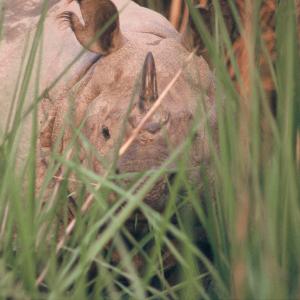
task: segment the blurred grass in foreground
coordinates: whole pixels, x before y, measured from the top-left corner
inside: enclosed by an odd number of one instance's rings
[[[277,56],[274,74],[277,96],[277,117],[273,117],[268,107],[257,67],[254,62],[250,70],[251,88],[247,99],[241,99],[228,73],[224,52],[230,53],[232,48],[222,16],[217,9],[214,39],[209,36],[202,21],[195,12],[194,20],[207,46],[217,79],[217,100],[225,98],[224,105],[218,102],[219,148],[211,142],[211,149],[213,156],[212,169],[215,179],[214,183],[204,179],[204,193],[199,196],[197,187],[188,180],[184,154],[179,157],[179,149],[188,154],[193,132],[168,161],[178,161],[177,175],[171,187],[169,203],[164,215],[159,215],[140,201],[158,177],[168,172],[166,165],[148,174],[140,174],[140,181],[146,180],[146,184],[134,195],[135,185],[126,191],[114,183],[117,175],[111,174],[104,178],[67,159],[66,155],[58,157],[49,172],[48,178],[54,175],[59,165],[63,165],[68,173],[75,173],[82,183],[78,189],[82,196],[87,191],[96,198],[92,208],[82,216],[78,211],[77,222],[74,232],[66,242],[60,254],[56,254],[56,238],[51,238],[56,232],[57,211],[66,208],[67,185],[64,180],[49,205],[41,209],[39,195],[34,194],[37,123],[37,107],[32,108],[33,119],[31,148],[22,170],[16,167],[16,155],[20,129],[22,125],[23,105],[30,84],[38,83],[39,73],[32,67],[43,58],[39,47],[42,31],[38,30],[28,50],[20,78],[16,86],[15,100],[18,108],[7,131],[1,128],[0,167],[0,298],[27,299],[85,299],[88,287],[94,284],[93,290],[89,295],[90,299],[200,299],[300,299],[300,234],[299,163],[296,159],[296,140],[300,122],[299,103],[300,96],[299,73],[300,68],[294,0],[287,0],[279,4],[276,17],[277,27]],[[143,211],[149,222],[150,230],[137,241],[126,229],[124,223],[137,206]],[[169,284],[163,271],[161,254],[167,247],[177,260],[177,282],[173,287]],[[146,262],[143,273],[138,275],[132,259],[138,252]],[[98,276],[92,278],[92,282],[87,281],[87,274],[93,264],[98,266]],[[49,267],[44,281],[40,287],[35,286],[36,280],[45,267]],[[106,205],[106,197],[112,190],[118,196],[113,206]],[[207,259],[207,244],[200,239],[204,230],[213,260]],[[120,264],[111,264],[115,248],[121,256]],[[269,129],[267,139],[261,127],[262,118]],[[196,127],[206,118],[199,112],[199,120],[194,121]],[[126,247],[124,237],[134,245],[130,250]],[[255,47],[262,47],[260,38],[255,38]],[[241,134],[241,126],[245,126],[246,121],[246,137]],[[104,223],[108,223],[99,236],[98,230]],[[79,132],[80,137],[86,148],[90,147]],[[259,37],[259,26],[252,35]],[[84,198],[77,197],[76,201],[83,204]],[[36,91],[36,100],[40,99],[40,91]],[[198,170],[205,175],[205,167]],[[94,186],[101,182],[100,190]],[[203,111],[199,99],[199,111]],[[122,210],[117,209],[129,202]],[[107,241],[114,241],[108,247]],[[174,225],[174,214],[177,220]]]

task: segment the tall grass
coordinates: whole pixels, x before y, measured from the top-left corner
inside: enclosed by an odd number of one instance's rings
[[[46,182],[40,194],[35,193],[36,140],[38,135],[37,106],[43,91],[39,91],[39,66],[42,59],[40,45],[43,22],[40,23],[31,44],[26,48],[12,103],[11,118],[6,130],[1,128],[0,151],[0,299],[232,299],[300,299],[300,236],[299,161],[297,162],[296,142],[300,123],[299,100],[300,96],[299,73],[300,66],[294,0],[280,1],[277,11],[277,57],[273,72],[277,98],[277,114],[273,116],[268,105],[257,65],[253,59],[249,72],[251,87],[245,96],[240,96],[227,71],[225,55],[233,50],[220,10],[216,9],[215,35],[211,38],[196,10],[191,13],[198,30],[207,46],[216,78],[216,95],[218,115],[218,144],[211,135],[210,144],[212,156],[209,173],[206,166],[199,167],[203,182],[200,194],[199,185],[188,180],[187,154],[192,144],[194,130],[199,126],[209,127],[199,94],[199,113],[185,141],[158,170],[135,174],[116,174],[109,169],[104,177],[79,164],[77,159],[69,159],[68,153],[54,154],[45,180],[49,182],[61,166],[64,170],[62,174],[65,179],[74,174],[79,183],[76,192],[76,207],[72,210],[76,221],[74,228],[59,247],[57,245],[62,236],[62,228],[68,224],[68,179],[54,185],[46,205],[41,205]],[[162,215],[142,203],[143,198],[158,178],[169,174],[168,163],[177,161],[176,176],[170,186],[168,205]],[[17,150],[26,111],[24,104],[30,85],[35,85],[34,104],[29,108],[32,119],[32,138],[26,160],[20,166],[16,165]],[[138,237],[128,230],[128,219],[138,207],[149,221]],[[265,47],[259,36],[259,26],[254,26],[252,50]],[[127,189],[116,183],[118,179],[136,175],[137,181]],[[73,129],[86,151],[96,152],[79,130]],[[169,252],[177,266],[164,271],[164,258]],[[85,202],[88,193],[91,201],[86,209],[79,209]],[[112,191],[116,197],[112,205],[107,200]],[[69,144],[76,149],[76,138]],[[142,272],[137,267],[143,259]],[[135,192],[141,181],[146,183]],[[243,80],[237,69],[237,80]],[[262,120],[267,131],[262,130]],[[138,226],[134,219],[131,226]],[[219,1],[213,1],[217,9]],[[231,63],[236,64],[233,55]],[[213,174],[213,182],[208,174]]]

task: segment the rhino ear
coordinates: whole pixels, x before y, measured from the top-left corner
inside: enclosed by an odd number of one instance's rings
[[[158,97],[157,80],[156,70],[154,58],[152,52],[149,52],[146,57],[143,68],[142,75],[142,82],[140,94],[139,105],[140,110],[145,110],[145,108],[150,107],[153,102],[157,100]]]
[[[104,0],[98,1],[76,1],[79,5],[84,24],[82,24],[78,16],[74,13],[70,11],[66,11],[59,15],[59,18],[69,24],[70,27],[74,33],[79,43],[90,51],[104,55],[108,54],[120,48],[123,44],[125,39],[120,30],[118,10],[114,3],[109,0]]]

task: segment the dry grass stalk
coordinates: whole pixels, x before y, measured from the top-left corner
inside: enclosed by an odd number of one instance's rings
[[[182,15],[182,20],[179,31],[180,31],[180,33],[186,32],[185,31],[188,25],[189,17],[189,12],[188,7],[189,6],[185,5],[184,10],[183,17]]]
[[[253,30],[254,10],[254,5],[252,0],[241,0],[237,2],[240,13],[241,21],[243,26],[241,34],[241,42],[243,46],[239,57],[237,58],[241,76],[240,98],[239,125],[239,145],[240,153],[239,170],[240,174],[237,180],[237,211],[235,234],[235,240],[237,252],[234,256],[233,267],[233,294],[235,299],[242,299],[242,295],[244,295],[244,289],[246,278],[246,267],[245,258],[243,250],[244,244],[247,239],[247,234],[248,230],[250,201],[249,196],[249,184],[248,186],[250,171],[250,134],[249,130],[251,125],[251,101],[252,95],[251,91],[252,83],[251,66],[253,66],[254,58],[254,34]]]
[[[179,25],[182,13],[182,0],[173,0],[171,3],[170,11],[170,15],[169,19],[171,23],[175,28],[179,28]]]

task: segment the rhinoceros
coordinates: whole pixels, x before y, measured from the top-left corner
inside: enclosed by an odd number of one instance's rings
[[[178,71],[182,70],[181,74],[165,96],[159,107],[143,126],[132,143],[117,161],[116,168],[118,173],[140,172],[159,167],[170,155],[175,148],[184,141],[190,129],[200,102],[204,100],[204,105],[209,113],[209,122],[212,127],[216,128],[214,77],[203,57],[191,55],[190,47],[183,38],[162,15],[127,0],[66,0],[54,5],[49,12],[45,21],[42,43],[43,53],[40,77],[40,91],[45,90],[64,70],[83,48],[87,50],[55,86],[50,89],[41,104],[40,115],[41,120],[39,142],[40,156],[38,160],[38,171],[41,179],[47,168],[47,160],[45,156],[55,147],[61,154],[68,148],[73,136],[72,128],[79,128],[85,137],[97,152],[109,162],[112,158],[113,150],[119,142],[120,133],[123,129],[125,117],[127,119],[123,142],[129,137]],[[210,156],[207,135],[204,126],[200,126],[195,136],[190,157],[190,166],[198,166],[209,161]],[[160,212],[165,206],[165,181],[159,181],[145,197],[145,202]],[[103,162],[85,151],[83,145],[80,154],[80,162],[98,174],[104,174],[106,166]],[[15,43],[11,52],[15,62],[20,55],[19,43]],[[21,153],[25,152],[30,126],[28,124]],[[93,40],[98,31],[106,28],[105,32]],[[72,113],[72,126],[65,119]],[[75,190],[74,184],[70,184],[70,191]]]

